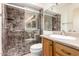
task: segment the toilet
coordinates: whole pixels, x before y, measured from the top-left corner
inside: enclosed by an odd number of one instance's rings
[[[30,47],[30,51],[32,56],[41,56],[42,52],[42,44],[40,43],[36,43],[38,44],[35,44]]]

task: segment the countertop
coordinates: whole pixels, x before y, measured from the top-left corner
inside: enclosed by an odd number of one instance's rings
[[[63,39],[58,39],[50,37],[47,35],[39,35],[43,38],[46,38],[53,41],[61,43],[67,46],[71,47],[75,49],[78,49],[79,51],[79,39],[78,36],[76,40],[67,40],[65,39],[61,40]]]

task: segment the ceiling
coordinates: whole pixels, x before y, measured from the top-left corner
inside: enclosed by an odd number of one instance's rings
[[[22,7],[27,7],[31,8],[35,10],[40,10],[42,8],[45,10],[53,5],[56,5],[56,3],[8,3],[10,4]]]
[[[8,4],[14,5],[19,7],[22,7],[22,8],[27,8],[27,7],[33,10],[37,10],[37,11],[41,9],[43,9],[44,11],[48,11],[46,13],[54,14],[55,13],[56,14],[55,12],[51,11],[51,10],[53,10],[54,7],[58,8],[59,7],[59,8],[62,7],[66,5],[67,6],[70,5],[71,3],[8,3]],[[50,10],[50,9],[52,9]]]

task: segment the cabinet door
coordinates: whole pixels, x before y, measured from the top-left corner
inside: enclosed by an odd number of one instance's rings
[[[56,43],[55,46],[56,50],[55,48],[56,51],[55,52],[56,57],[57,55],[62,56],[79,56],[79,50],[77,50],[67,46],[62,45],[64,44]]]
[[[47,39],[43,39],[43,55],[46,56],[52,56],[53,54],[53,45],[52,41],[51,41]]]

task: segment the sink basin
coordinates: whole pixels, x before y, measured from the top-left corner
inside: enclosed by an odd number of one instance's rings
[[[69,40],[76,40],[76,37],[71,36],[59,35],[49,35],[49,37],[50,37],[58,39]]]

